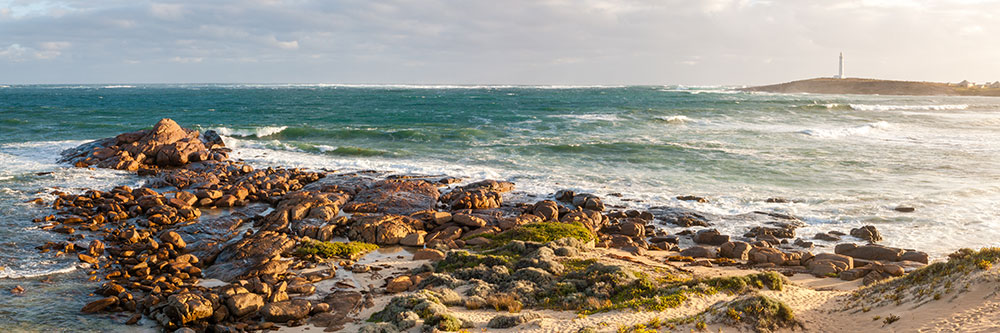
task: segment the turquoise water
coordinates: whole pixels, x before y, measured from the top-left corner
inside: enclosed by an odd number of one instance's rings
[[[289,85],[166,85],[98,86],[12,86],[0,88],[0,264],[0,288],[13,280],[40,279],[49,273],[73,270],[73,259],[39,256],[32,247],[59,237],[32,228],[31,219],[45,211],[22,202],[60,187],[73,188],[138,184],[142,180],[110,170],[78,170],[54,163],[60,150],[87,141],[150,126],[162,117],[173,118],[185,127],[218,130],[236,150],[234,156],[258,165],[285,165],[338,170],[374,169],[512,180],[526,193],[545,195],[564,188],[596,192],[612,204],[640,208],[659,205],[682,206],[720,215],[762,210],[794,214],[809,222],[799,235],[875,224],[883,233],[888,245],[924,249],[939,257],[959,247],[998,246],[1000,203],[1000,98],[747,94],[716,87],[643,86],[631,87],[401,86]],[[680,202],[676,195],[707,196],[709,203]],[[749,225],[720,225],[723,231],[741,235]],[[891,209],[900,205],[915,206],[915,213],[900,213]],[[788,198],[792,203],[765,203],[770,197]],[[0,322],[16,318],[0,310]],[[11,306],[0,299],[0,309]]]

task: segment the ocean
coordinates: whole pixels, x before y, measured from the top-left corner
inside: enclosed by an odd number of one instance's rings
[[[1000,244],[1000,99],[984,97],[927,97],[744,93],[724,87],[648,86],[492,86],[196,84],[190,85],[0,85],[0,325],[0,329],[39,331],[120,330],[125,319],[77,314],[93,287],[73,257],[39,253],[33,247],[66,237],[37,229],[30,219],[49,214],[48,208],[24,202],[37,197],[52,199],[48,192],[142,184],[143,180],[121,171],[80,169],[56,163],[61,150],[92,140],[152,126],[159,118],[170,117],[185,127],[220,132],[236,157],[258,166],[286,166],[345,171],[375,169],[395,172],[458,176],[468,180],[499,179],[516,182],[519,192],[511,199],[546,196],[564,188],[601,195],[607,204],[638,209],[657,206],[683,207],[714,214],[736,214],[758,211],[792,214],[808,224],[796,232],[807,239],[816,233],[874,224],[883,234],[886,245],[923,250],[938,259],[961,247],[976,248]],[[724,233],[740,236],[753,225],[724,224],[714,226]],[[679,194],[706,197],[706,203],[677,200]],[[832,244],[818,240],[816,252],[832,252]],[[25,286],[26,294],[14,297],[7,291],[17,285]],[[915,207],[911,213],[894,211],[897,206]],[[785,198],[785,203],[767,202],[769,198]],[[682,228],[664,227],[674,233]]]

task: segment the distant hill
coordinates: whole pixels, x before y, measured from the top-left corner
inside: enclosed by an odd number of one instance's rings
[[[844,79],[828,78],[815,78],[771,85],[743,88],[739,90],[782,93],[849,94],[882,95],[934,95],[957,96],[1000,96],[1000,88],[987,88],[959,86],[945,83],[907,81],[849,78]]]

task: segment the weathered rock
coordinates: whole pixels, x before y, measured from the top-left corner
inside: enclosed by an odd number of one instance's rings
[[[445,258],[445,254],[441,251],[433,249],[420,249],[414,253],[413,260],[426,260],[437,261],[441,260]]]
[[[696,258],[717,258],[717,251],[714,249],[702,246],[695,246],[683,250],[680,253],[681,256],[686,256]]]
[[[835,235],[830,234],[826,233],[818,233],[812,238],[815,239],[827,241],[838,241],[841,239]]]
[[[674,207],[654,207],[649,209],[656,219],[672,224],[683,227],[702,226],[707,226],[711,224],[709,222],[710,216],[699,212],[687,209]]]
[[[81,309],[81,312],[86,313],[94,313],[99,312],[111,306],[118,304],[119,300],[117,296],[112,296],[94,301],[87,304]]]
[[[729,242],[729,236],[720,234],[716,229],[706,229],[697,232],[693,238],[694,242],[699,244],[720,245]]]
[[[835,253],[861,259],[871,260],[900,261],[901,257],[905,252],[903,249],[887,247],[875,244],[870,244],[861,246],[851,243],[846,243],[844,244],[838,244],[835,248]]]
[[[785,253],[777,249],[768,247],[755,247],[749,251],[748,256],[749,261],[756,264],[767,263],[771,263],[777,265],[783,265],[787,259]]]
[[[310,312],[312,306],[310,301],[301,299],[296,299],[296,300],[277,302],[264,305],[260,312],[264,320],[274,322],[285,322],[305,318]]]
[[[454,214],[452,217],[452,221],[461,225],[470,227],[475,228],[480,228],[486,226],[487,221],[479,217],[473,215],[463,214]]]
[[[389,282],[385,290],[390,293],[396,293],[403,292],[409,289],[413,284],[412,279],[408,276],[404,275],[395,278]]]
[[[558,204],[554,201],[548,200],[544,200],[538,202],[533,205],[532,210],[532,214],[540,217],[544,221],[559,221],[559,208]]]
[[[377,206],[381,212],[407,215],[422,210],[433,209],[440,195],[437,186],[427,181],[418,180],[387,179],[375,183],[372,187],[362,190],[355,196],[354,201],[359,202],[371,203]]]
[[[900,258],[901,261],[910,261],[919,262],[925,264],[929,264],[929,257],[927,253],[919,251],[907,251],[901,255]]]
[[[751,248],[750,244],[740,241],[731,241],[721,245],[719,250],[721,258],[722,257],[740,260],[748,260],[749,252]]]
[[[882,241],[882,237],[878,231],[873,225],[867,225],[860,228],[855,228],[850,231],[850,235],[870,242],[875,243]]]
[[[423,231],[418,231],[408,235],[399,241],[399,245],[410,246],[424,246],[424,237],[427,233]]]
[[[186,243],[179,234],[173,231],[169,231],[164,233],[160,236],[160,240],[168,244],[172,244],[175,249],[183,249],[186,247]]]
[[[422,228],[422,222],[407,216],[397,215],[384,215],[382,216],[358,216],[352,217],[353,222],[348,231],[347,236],[350,240],[372,243],[380,245],[393,245],[397,244],[406,236],[413,233]]]
[[[163,309],[163,313],[169,318],[169,322],[160,321],[163,326],[167,326],[171,322],[178,325],[184,325],[188,323],[211,317],[213,313],[213,305],[209,300],[200,295],[192,293],[181,293],[168,296],[166,305]]]
[[[264,298],[260,295],[253,293],[244,293],[242,294],[237,294],[230,297],[226,300],[226,305],[228,308],[230,314],[238,318],[259,311],[264,305]]]
[[[295,245],[295,241],[291,239],[285,234],[269,231],[261,231],[225,247],[218,255],[214,264],[203,271],[204,276],[229,282],[239,279],[262,275],[278,274],[286,271],[291,262],[280,260],[280,254],[289,250]]]

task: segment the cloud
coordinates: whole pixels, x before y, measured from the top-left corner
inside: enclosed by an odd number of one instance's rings
[[[0,7],[0,71],[7,80],[31,82],[37,78],[60,78],[63,82],[135,80],[145,82],[296,82],[656,84],[755,84],[831,75],[836,71],[836,54],[845,51],[851,75],[920,80],[957,81],[994,81],[1000,78],[1000,49],[992,37],[1000,28],[1000,2],[960,0],[948,1],[852,0],[820,1],[760,0],[510,0],[502,3],[473,1],[265,0],[174,1],[110,0],[97,2],[81,0],[42,1],[12,0]]]

